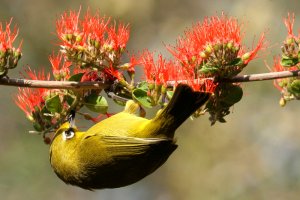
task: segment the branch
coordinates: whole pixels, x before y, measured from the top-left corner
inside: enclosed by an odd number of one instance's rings
[[[289,71],[273,72],[256,74],[244,75],[240,75],[230,78],[226,79],[222,79],[221,81],[228,82],[244,82],[261,81],[277,79],[293,77],[297,77],[300,76],[300,70],[295,70],[293,71]]]
[[[0,80],[0,85],[4,85],[20,87],[40,88],[57,89],[70,89],[74,90],[93,89],[104,89],[109,87],[109,85],[101,82],[86,82],[64,81],[52,81],[34,80],[22,79],[2,77]],[[245,75],[240,75],[230,78],[224,79],[219,80],[225,82],[244,82],[261,81],[277,79],[293,77],[297,77],[300,76],[300,70],[293,71],[289,71],[275,72],[264,73]]]
[[[85,82],[65,81],[54,81],[34,80],[22,79],[12,78],[2,77],[4,78],[0,78],[0,85],[4,85],[20,87],[40,88],[57,89],[71,89],[75,90],[92,89],[104,89],[108,87],[110,85],[99,82]]]

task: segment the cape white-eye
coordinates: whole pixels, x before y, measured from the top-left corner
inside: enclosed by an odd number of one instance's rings
[[[168,105],[152,119],[148,119],[139,117],[134,114],[138,107],[138,105],[132,101],[128,101],[123,112],[114,115],[94,125],[85,132],[78,131],[73,122],[74,115],[57,130],[50,147],[50,162],[54,170],[58,177],[68,184],[76,185],[82,188],[87,189],[115,188],[125,186],[136,182],[153,172],[163,164],[177,147],[174,137],[175,130],[193,113],[207,101],[210,95],[209,93],[193,91],[188,85],[179,84],[176,89]]]

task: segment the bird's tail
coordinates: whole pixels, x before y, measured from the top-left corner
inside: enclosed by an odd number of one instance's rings
[[[179,84],[176,88],[172,98],[168,104],[153,120],[163,128],[165,128],[171,132],[175,131],[184,121],[198,109],[203,105],[204,105],[209,98],[211,93],[206,92],[202,92],[194,91],[190,86],[183,84]]]

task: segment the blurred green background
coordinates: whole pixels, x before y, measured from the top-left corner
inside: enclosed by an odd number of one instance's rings
[[[7,200],[32,199],[71,199],[75,200],[86,199],[158,200],[239,199],[300,199],[300,137],[299,124],[300,102],[290,102],[284,109],[278,106],[279,93],[272,85],[272,81],[244,83],[243,85],[245,95],[241,102],[235,106],[225,124],[217,124],[211,127],[207,116],[193,121],[189,120],[178,130],[177,135],[179,147],[164,166],[153,174],[138,183],[124,188],[91,192],[75,187],[66,185],[53,173],[48,160],[48,146],[43,143],[41,137],[26,133],[32,128],[22,111],[15,105],[13,100],[18,88],[1,86],[0,121],[0,199]],[[286,30],[282,21],[288,12],[296,12],[296,27],[300,28],[300,2],[295,0],[291,1],[267,0],[211,1],[197,0],[146,0],[140,1],[130,0],[80,1],[76,0],[70,1],[46,0],[42,1],[30,0],[0,0],[0,21],[6,21],[13,17],[20,30],[19,38],[24,38],[23,57],[18,68],[9,72],[9,76],[18,78],[23,66],[29,65],[36,69],[42,67],[49,68],[48,56],[53,50],[57,50],[55,34],[55,20],[63,11],[71,9],[77,10],[81,4],[84,12],[88,6],[93,11],[99,9],[101,13],[131,24],[131,36],[128,47],[129,51],[140,51],[146,48],[167,54],[163,44],[175,44],[176,37],[196,21],[223,11],[240,19],[244,24],[246,33],[245,44],[252,48],[254,38],[258,38],[261,32],[266,31],[270,49],[261,58],[251,62],[244,73],[255,73],[268,71],[263,62],[265,60],[272,66],[272,56],[280,53],[280,45],[286,36]],[[110,106],[112,112],[120,111],[122,107]],[[86,127],[91,125],[86,123]]]

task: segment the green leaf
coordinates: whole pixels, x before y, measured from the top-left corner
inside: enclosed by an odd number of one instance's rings
[[[73,101],[74,103],[75,98],[70,95],[68,95],[68,94],[64,96],[64,100],[69,104],[67,105],[72,105]]]
[[[82,80],[81,79],[84,74],[85,73],[79,73],[77,74],[76,74],[72,76],[67,80],[70,81],[74,81],[78,82]]]
[[[119,101],[114,99],[113,101],[117,104],[121,106],[125,106],[126,104],[127,103],[123,101]]]
[[[60,100],[59,95],[56,95],[46,100],[45,105],[47,109],[48,110],[52,113],[60,113],[62,110],[62,104]]]
[[[1,77],[5,75],[6,75],[7,71],[8,70],[2,70],[4,71],[0,71],[0,77]]]
[[[282,59],[289,59],[291,58],[286,55],[283,54],[281,55]]]
[[[299,63],[299,62],[298,58],[287,58],[289,59],[282,58],[280,64],[285,67],[290,67],[295,65]]]
[[[296,94],[299,94],[300,92],[300,80],[293,80],[292,83],[289,84],[287,88],[289,92]]]
[[[203,65],[201,69],[200,68],[200,72],[205,73],[203,74],[207,74],[211,73],[212,74],[218,72],[219,69],[216,67],[209,66]]]
[[[139,89],[146,91],[148,91],[148,83],[145,81],[141,82],[140,82],[137,87]]]
[[[133,90],[132,94],[133,98],[134,99],[138,101],[141,105],[146,107],[148,108],[152,108],[151,102],[148,100],[147,91],[137,88],[138,89]]]
[[[174,91],[167,91],[167,93],[166,93],[168,98],[171,99],[174,93]]]
[[[105,98],[105,97],[99,95],[94,93],[91,94],[85,98],[85,100],[84,105],[91,111],[104,114],[107,113],[108,108],[108,104],[106,99]]]
[[[33,124],[34,129],[39,132],[43,131],[43,128],[39,123],[35,122]]]
[[[232,66],[238,66],[242,64],[243,64],[243,60],[240,58],[236,58],[229,64]]]
[[[226,89],[226,93],[225,96],[222,96],[222,102],[224,102],[226,106],[227,105],[233,105],[241,100],[241,99],[243,95],[243,91],[241,87],[237,85],[230,85],[230,86],[223,89]]]

